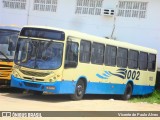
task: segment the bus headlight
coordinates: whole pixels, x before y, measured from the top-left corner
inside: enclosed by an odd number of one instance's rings
[[[50,79],[49,82],[53,82],[53,79]]]
[[[54,74],[54,76],[50,76],[49,78],[46,78],[48,82],[54,82],[58,79],[57,78]]]
[[[53,82],[56,81],[56,77],[52,77],[54,78],[50,78],[49,82]]]

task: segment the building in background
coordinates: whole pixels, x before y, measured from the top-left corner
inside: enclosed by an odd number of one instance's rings
[[[20,26],[27,25],[36,25],[51,26],[75,30],[91,34],[98,36],[112,38],[116,40],[123,41],[139,45],[156,49],[160,52],[160,23],[159,25],[160,18],[160,14],[158,13],[160,10],[160,0],[2,0],[0,3],[0,24],[10,25],[15,24]],[[159,66],[160,69],[160,53],[158,58]]]

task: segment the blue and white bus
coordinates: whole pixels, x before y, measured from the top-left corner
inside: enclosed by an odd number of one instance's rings
[[[15,54],[14,64],[12,75],[11,86],[24,89],[33,91],[36,93],[40,93],[47,92],[55,94],[70,94],[71,98],[75,100],[79,100],[82,99],[84,94],[114,94],[121,95],[124,100],[130,99],[132,95],[143,95],[152,93],[154,90],[156,78],[157,64],[157,51],[153,49],[148,48],[127,43],[98,37],[74,31],[61,29],[57,28],[36,26],[25,26],[21,30],[17,45],[16,53]]]

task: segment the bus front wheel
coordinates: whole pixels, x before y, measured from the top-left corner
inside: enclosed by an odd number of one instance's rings
[[[75,92],[74,94],[71,94],[71,99],[74,100],[79,100],[83,98],[85,91],[85,85],[83,81],[81,80],[79,80],[76,85]]]
[[[126,86],[126,88],[123,96],[122,97],[123,100],[129,100],[131,98],[132,94],[132,86],[129,82]]]

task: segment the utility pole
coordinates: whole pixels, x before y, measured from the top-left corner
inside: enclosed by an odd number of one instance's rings
[[[111,38],[113,38],[114,33],[115,29],[115,25],[116,19],[115,14],[114,16],[113,27],[111,35]]]
[[[115,14],[114,13],[113,23],[113,27],[111,35],[112,40],[113,39],[114,31],[115,33],[116,23],[116,19],[117,13],[118,5],[116,5]]]
[[[29,2],[28,2],[27,15],[27,26],[29,23],[29,19],[30,11],[30,0],[28,0]]]

